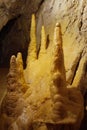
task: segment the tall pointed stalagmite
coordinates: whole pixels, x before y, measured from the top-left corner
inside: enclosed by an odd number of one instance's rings
[[[40,57],[46,53],[46,37],[45,30],[44,26],[42,26],[41,33],[41,44],[39,56]]]
[[[53,79],[57,78],[56,79],[58,82],[58,79],[62,79],[60,80],[62,84],[58,85],[60,84],[54,84],[59,87],[63,87],[66,86],[66,77],[64,63],[64,57],[62,45],[62,38],[61,31],[61,27],[59,23],[57,23],[55,28],[54,35],[54,43],[53,47],[52,60],[52,73],[53,77],[52,75]]]
[[[17,70],[19,74],[19,81],[23,83],[24,82],[24,78],[23,65],[22,54],[19,52],[17,55],[16,61],[17,63]]]
[[[29,61],[33,61],[37,58],[36,49],[36,26],[35,15],[33,13],[32,17],[31,22],[30,37],[30,42],[28,50],[27,63],[27,67],[29,65]]]
[[[16,62],[17,60],[17,69],[19,77],[18,82],[21,84],[22,88],[21,88],[24,93],[27,89],[29,87],[27,86],[25,81],[24,74],[23,65],[22,54],[19,52],[17,55]]]
[[[54,43],[53,47],[52,60],[52,68],[51,72],[52,76],[52,83],[50,88],[51,92],[51,94],[54,106],[53,104],[53,111],[54,113],[53,118],[55,121],[60,119],[64,117],[65,113],[64,115],[64,109],[65,109],[63,105],[63,103],[61,103],[61,97],[66,94],[66,78],[65,71],[64,62],[64,58],[62,46],[62,39],[61,32],[61,28],[60,24],[57,23],[55,28],[54,35]]]
[[[23,74],[23,65],[22,54],[19,52],[17,55],[16,62],[17,60],[17,67],[21,74],[22,72]]]

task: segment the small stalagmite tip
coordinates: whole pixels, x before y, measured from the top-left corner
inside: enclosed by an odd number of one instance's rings
[[[61,26],[60,23],[56,23],[56,27],[60,27]]]
[[[16,59],[15,55],[12,55],[11,58],[10,62],[12,63],[16,61]]]

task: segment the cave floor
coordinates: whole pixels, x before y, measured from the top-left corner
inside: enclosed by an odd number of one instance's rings
[[[6,81],[6,77],[8,72],[8,68],[0,68],[0,105],[3,97],[4,97],[6,90],[7,82]]]

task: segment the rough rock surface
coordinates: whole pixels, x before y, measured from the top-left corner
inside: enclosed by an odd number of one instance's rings
[[[18,51],[22,52],[23,56],[23,59],[25,59],[27,54],[27,50],[29,41],[29,34],[30,22],[31,14],[37,12],[38,9],[42,1],[42,0],[10,0],[0,0],[0,31],[1,29],[0,36],[0,65],[7,66],[5,65],[9,65],[9,60],[11,56],[11,55],[15,54],[16,55]]]
[[[60,24],[57,23],[54,31],[54,36],[53,45],[50,44],[47,46],[46,36],[44,26],[42,26],[41,37],[41,44],[39,52],[37,52],[36,45],[36,28],[35,17],[33,14],[32,17],[30,36],[31,40],[30,45],[28,50],[27,65],[26,69],[24,71],[23,69],[23,65],[21,53],[18,53],[17,58],[14,56],[11,57],[9,74],[8,75],[7,80],[8,84],[7,91],[5,98],[3,99],[1,107],[0,120],[1,125],[0,126],[0,130],[23,130],[21,129],[28,130],[51,130],[49,129],[56,130],[68,130],[78,130],[82,121],[84,113],[84,104],[82,95],[78,87],[79,86],[68,85],[67,87],[66,79],[66,75],[64,63],[64,57],[62,45],[62,41],[61,28]],[[76,76],[76,81],[81,79],[82,73],[81,73],[78,78]],[[84,62],[82,62],[83,66]]]

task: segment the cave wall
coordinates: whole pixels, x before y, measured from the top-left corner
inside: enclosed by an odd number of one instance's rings
[[[28,48],[29,38],[29,34],[30,24],[31,14],[37,12],[39,7],[43,2],[43,0],[25,0],[20,1],[18,0],[1,0],[0,3],[0,31],[1,29],[0,36],[0,66],[4,67],[5,66],[9,66],[9,60],[12,54],[14,54],[16,55],[19,51],[23,53],[23,56],[26,61],[27,46]]]

